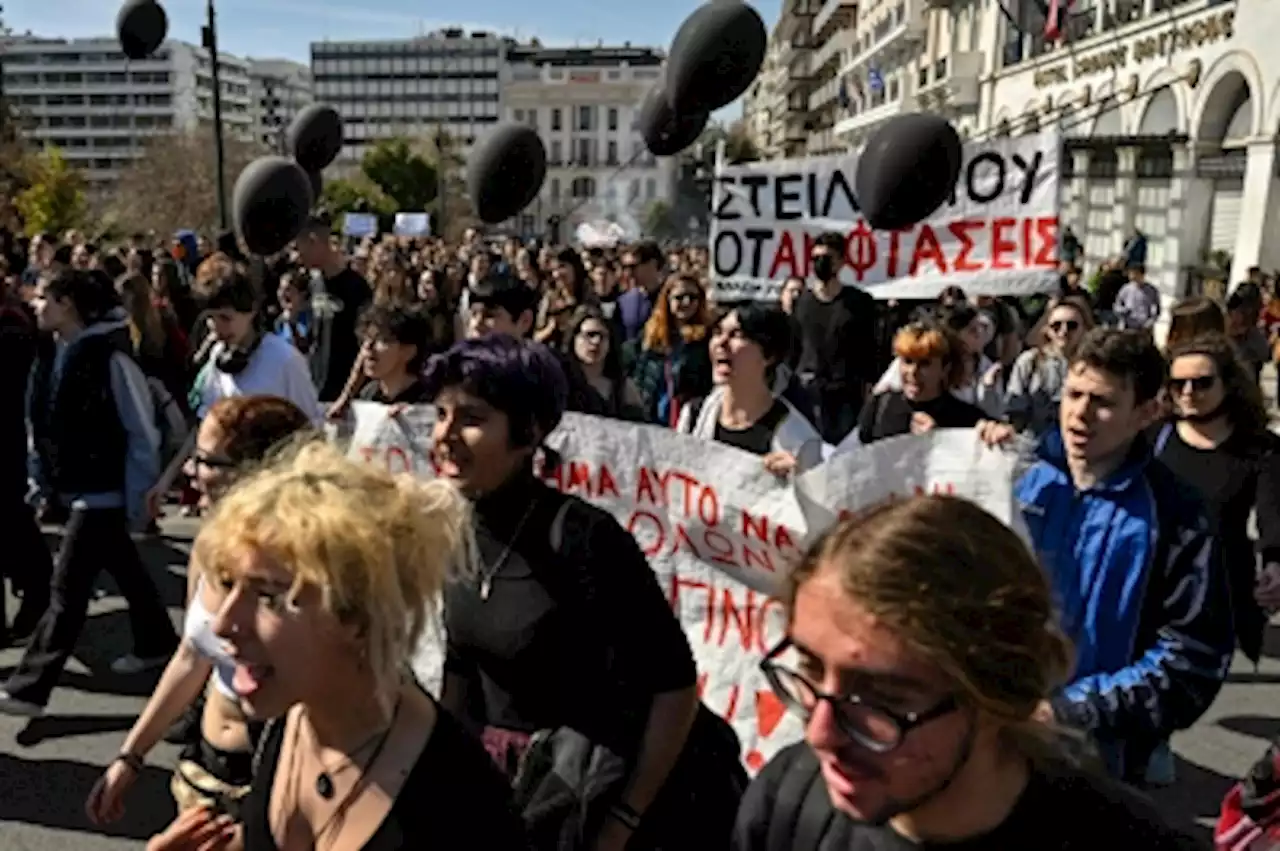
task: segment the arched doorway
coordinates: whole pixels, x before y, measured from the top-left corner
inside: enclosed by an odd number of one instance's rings
[[[1174,175],[1174,144],[1182,145],[1185,137],[1178,101],[1171,89],[1165,88],[1155,92],[1147,102],[1141,114],[1135,135],[1138,145],[1135,167],[1134,227],[1147,236],[1147,275],[1149,280],[1169,283],[1177,281],[1177,257],[1170,261],[1168,249],[1169,221]]]
[[[1222,253],[1228,256],[1234,252],[1241,222],[1246,154],[1244,143],[1253,134],[1254,94],[1245,75],[1232,70],[1221,77],[1207,94],[1196,136],[1202,147],[1210,152],[1201,156],[1198,166],[1201,174],[1214,180],[1206,247],[1209,254]]]

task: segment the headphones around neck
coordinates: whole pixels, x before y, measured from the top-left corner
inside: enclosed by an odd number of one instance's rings
[[[216,368],[220,371],[233,376],[242,373],[249,365],[254,354],[260,346],[264,335],[259,331],[255,331],[246,346],[240,347],[225,346],[219,351],[215,361]]]

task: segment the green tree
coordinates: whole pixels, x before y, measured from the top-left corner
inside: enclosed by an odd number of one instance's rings
[[[436,165],[426,156],[415,151],[406,137],[394,137],[380,141],[365,153],[361,163],[361,172],[380,189],[383,194],[395,204],[395,210],[409,212],[426,211],[437,196],[438,184]]]
[[[738,120],[730,126],[725,137],[725,158],[730,163],[739,163],[754,162],[761,159],[760,152],[750,135],[744,122]]]
[[[86,209],[85,182],[80,172],[69,165],[59,149],[50,145],[31,159],[28,172],[29,186],[16,196],[16,206],[25,223],[27,235],[46,232],[59,232],[81,226]]]
[[[385,194],[379,186],[362,173],[358,173],[348,178],[338,178],[324,182],[322,193],[322,207],[333,216],[349,212],[371,212],[383,216],[392,216],[398,211],[396,203]]]
[[[667,202],[658,198],[647,206],[644,217],[644,229],[646,234],[652,238],[663,239],[675,236],[678,229],[673,219],[673,210]]]

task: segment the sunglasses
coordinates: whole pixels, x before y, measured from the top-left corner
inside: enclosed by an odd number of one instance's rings
[[[233,469],[238,466],[235,462],[228,458],[209,454],[197,451],[193,457],[194,462],[198,465],[204,466],[213,469]]]
[[[1204,392],[1213,388],[1219,379],[1216,375],[1182,378],[1169,378],[1168,387],[1174,392],[1186,389],[1193,393]]]
[[[1072,332],[1077,331],[1081,327],[1080,322],[1073,320],[1067,320],[1049,323],[1049,328],[1056,332]]]
[[[580,331],[579,336],[588,341],[593,342],[599,342],[605,338],[604,332],[596,330],[592,330],[590,331]]]
[[[700,300],[700,295],[693,293],[678,293],[672,295],[670,301],[680,303],[687,302],[696,302]]]

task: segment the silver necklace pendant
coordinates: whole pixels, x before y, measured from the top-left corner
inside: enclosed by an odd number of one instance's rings
[[[492,576],[484,576],[480,585],[480,596],[482,601],[488,601],[492,588]]]
[[[321,772],[317,777],[315,783],[315,788],[318,795],[323,799],[327,801],[332,799],[335,793],[335,788],[333,780],[327,772]]]

